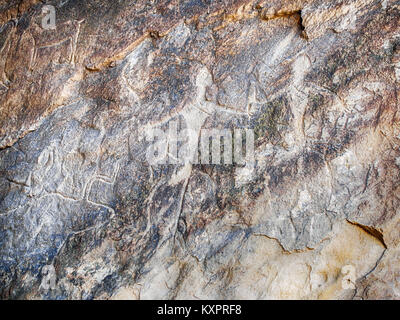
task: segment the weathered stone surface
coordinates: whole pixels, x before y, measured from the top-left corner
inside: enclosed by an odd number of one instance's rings
[[[0,294],[1,298],[58,299],[359,299],[400,299],[400,145],[399,99],[400,63],[400,2],[392,0],[216,1],[45,1],[56,8],[56,30],[46,30],[41,27],[43,1],[8,1],[0,7]],[[166,130],[175,124],[198,135],[205,128],[254,129],[255,139],[255,170],[239,165],[175,164],[151,165],[145,155],[151,143],[146,136],[150,129]],[[45,286],[52,275],[51,289]]]

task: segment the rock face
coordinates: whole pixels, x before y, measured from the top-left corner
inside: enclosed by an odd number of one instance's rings
[[[399,119],[400,47],[400,1],[391,0],[284,0],[262,1],[237,0],[149,1],[66,0],[60,1],[10,0],[0,5],[0,294],[3,299],[395,299],[400,299],[400,123]],[[247,149],[245,163],[176,162],[185,141],[176,143],[172,128],[189,133],[196,146],[205,129],[213,129],[254,133],[254,155]],[[158,146],[169,154],[167,163],[149,162],[149,148],[155,145],[150,132],[168,132]],[[55,29],[43,28],[43,2],[55,9]],[[252,144],[252,135],[242,135],[243,142]]]

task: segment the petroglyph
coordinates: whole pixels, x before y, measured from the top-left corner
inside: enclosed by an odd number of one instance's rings
[[[11,40],[15,31],[15,27],[8,24],[7,24],[2,27],[0,32],[2,33],[6,33],[6,37],[4,42],[1,48],[0,49],[0,85],[4,87],[6,89],[8,89],[11,82],[6,73],[6,65],[7,57],[9,53],[11,46]]]
[[[305,143],[304,122],[304,115],[308,101],[308,91],[306,87],[302,84],[307,71],[311,68],[311,62],[309,58],[305,55],[300,55],[295,61],[293,65],[293,83],[291,93],[291,109],[294,115],[294,118],[297,119],[294,125],[295,131],[295,143],[298,147],[302,147]]]
[[[150,5],[145,1],[57,1],[56,30],[41,29],[41,4],[27,0],[15,8],[0,9],[0,20],[7,24],[0,28],[0,280],[0,297],[8,299],[107,299],[116,297],[174,299],[268,299],[397,298],[400,291],[398,277],[399,218],[398,180],[400,167],[398,103],[399,55],[399,6],[394,0],[294,1],[185,1],[177,5],[157,0]],[[147,151],[153,142],[147,134],[158,130],[164,134],[160,150],[168,155],[168,163],[147,162]],[[235,152],[246,153],[244,130],[254,131],[254,158],[235,163]],[[355,266],[354,289],[343,290],[343,267]],[[208,153],[216,158],[202,163],[200,146],[207,146],[207,132],[218,137],[208,139]],[[45,274],[50,268],[57,273],[55,283]],[[243,149],[236,148],[235,138],[242,141]]]
[[[72,65],[75,65],[77,45],[78,39],[80,32],[81,25],[84,20],[77,21],[68,21],[57,25],[57,32],[50,30],[44,30],[37,26],[32,29],[31,32],[34,42],[34,47],[32,50],[32,54],[29,67],[31,69],[37,68],[37,63],[38,55],[54,57],[55,61],[53,62],[64,63],[68,63]]]

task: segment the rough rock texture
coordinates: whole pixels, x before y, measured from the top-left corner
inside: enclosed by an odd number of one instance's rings
[[[204,0],[148,1],[66,0],[60,1],[9,0],[0,4],[0,296],[4,299],[288,299],[400,299],[400,124],[399,119],[400,41],[400,1],[388,0],[314,0],[294,1]],[[172,122],[199,132],[203,128],[252,128],[255,133],[255,170],[237,165],[173,164],[154,166],[146,162],[147,131],[152,128],[167,128]],[[41,25],[43,3],[54,5],[56,12],[56,30],[44,30]],[[344,286],[346,266],[354,269],[355,289]],[[55,269],[55,284],[49,289],[43,285],[50,267]]]

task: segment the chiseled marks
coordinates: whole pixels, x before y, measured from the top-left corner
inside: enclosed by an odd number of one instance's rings
[[[216,112],[220,112],[240,115],[242,116],[248,114],[233,109],[220,106],[214,102],[208,101],[205,99],[206,93],[206,89],[212,85],[212,78],[210,73],[206,67],[201,66],[198,71],[196,78],[196,94],[190,99],[188,99],[187,103],[181,111],[163,118],[159,121],[154,121],[147,124],[143,129],[143,138],[150,135],[150,132],[156,128],[158,128],[174,119],[176,119],[180,116],[183,118],[187,128],[192,133],[190,137],[190,143],[193,154],[188,155],[188,159],[192,159],[196,150],[193,146],[198,144],[201,130],[207,118],[211,116]],[[175,184],[189,177],[191,171],[186,167],[192,165],[188,162],[185,167],[172,178],[171,183]]]
[[[112,212],[112,208],[104,203],[97,203],[93,199],[93,195],[95,191],[93,186],[97,184],[99,188],[99,183],[110,186],[114,186],[119,169],[119,160],[115,161],[114,170],[111,176],[101,173],[98,168],[99,163],[96,163],[96,169],[89,171],[81,171],[83,163],[82,160],[84,156],[74,151],[66,153],[62,150],[62,146],[54,142],[45,147],[38,157],[36,164],[28,176],[23,188],[24,190],[33,200],[42,198],[51,195],[57,196],[69,201],[86,201],[99,206],[105,207]],[[73,176],[77,172],[83,175],[79,181]],[[99,152],[97,152],[97,159],[100,158]],[[69,168],[67,164],[73,164]],[[88,176],[84,176],[85,172]]]
[[[146,200],[146,212],[147,220],[146,229],[140,234],[135,236],[141,239],[146,239],[145,235],[148,235],[154,227],[159,228],[160,241],[160,245],[177,234],[178,224],[182,209],[187,186],[192,173],[192,165],[189,161],[185,164],[176,166],[175,171],[172,175],[161,179],[155,184]],[[207,101],[205,97],[207,87],[212,86],[212,78],[210,73],[206,67],[200,65],[195,80],[195,93],[192,97],[188,98],[183,109],[160,120],[151,122],[142,128],[141,132],[142,136],[135,138],[140,140],[146,139],[147,133],[157,128],[162,127],[179,118],[183,119],[185,126],[192,134],[190,144],[197,145],[199,141],[201,130],[207,118],[213,115],[217,112],[237,113],[242,116],[246,114],[233,109],[222,107],[213,102]],[[196,152],[196,148],[189,148],[193,153]],[[188,159],[192,158],[194,154],[188,155]],[[135,245],[140,246],[141,240]],[[131,92],[136,92],[135,87]]]
[[[4,87],[4,88],[8,89],[11,82],[8,78],[5,70],[7,57],[11,47],[11,39],[13,35],[15,32],[15,26],[10,26],[8,23],[1,28],[0,32],[2,33],[4,32],[8,33],[2,47],[0,49],[0,86]]]
[[[260,65],[259,72],[261,76],[260,80],[263,82],[269,82],[274,75],[274,70],[281,62],[285,54],[289,48],[296,36],[297,32],[296,30],[293,30],[287,34],[285,38],[279,39],[274,47],[268,52],[266,54],[263,60],[260,61]]]
[[[63,154],[56,146],[52,145],[42,151],[38,159],[37,165],[33,171],[29,176],[29,193],[31,197],[37,196],[42,197],[49,195],[55,195],[69,201],[86,201],[98,206],[104,207],[114,213],[114,209],[104,202],[98,203],[95,199],[100,197],[95,195],[94,185],[99,188],[103,185],[103,190],[111,194],[119,168],[119,164],[117,160],[111,177],[98,172],[98,163],[96,164],[97,168],[90,176],[82,176],[82,183],[79,183],[73,176],[75,171],[84,175],[85,171],[80,172],[80,165],[83,158],[79,153],[71,152],[67,154]],[[65,163],[69,162],[75,165],[66,170]],[[72,193],[67,191],[66,188],[74,190]],[[56,184],[52,185],[51,181],[56,181]],[[108,186],[105,190],[104,186]],[[106,196],[104,199],[110,198]],[[98,159],[101,156],[97,155]]]
[[[150,130],[163,125],[180,115],[184,118],[187,127],[195,132],[194,144],[198,142],[200,131],[207,118],[217,112],[228,112],[240,115],[249,116],[249,107],[247,112],[243,112],[237,111],[233,108],[222,107],[214,102],[206,100],[206,89],[213,85],[211,75],[206,67],[201,67],[197,73],[196,82],[196,95],[188,101],[184,108],[178,113],[167,117],[161,120],[149,124],[146,129]],[[307,104],[307,95],[303,92],[302,81],[311,65],[308,57],[304,55],[300,55],[294,63],[293,72],[293,84],[295,88],[291,91],[292,97],[291,105],[292,109],[299,108],[298,112],[300,120],[296,128],[296,135],[304,144],[304,134],[302,130],[302,119],[305,107]],[[276,228],[282,228],[294,235],[289,240],[288,247],[296,247],[295,241],[299,235],[295,228],[304,228],[303,222],[307,224],[310,231],[303,236],[307,239],[309,233],[313,234],[315,226],[320,224],[320,221],[326,221],[324,215],[310,216],[304,221],[293,222],[293,219],[301,220],[301,215],[294,211],[294,218],[290,216],[290,212],[286,215],[279,215],[278,219],[282,220]],[[296,34],[297,33],[293,30],[280,42],[276,46],[269,54],[270,59],[264,63],[268,63],[269,68],[275,67],[279,63],[279,59],[288,49]],[[179,168],[169,181],[170,185],[174,186],[184,181],[183,186],[186,186],[191,173],[191,164]],[[247,178],[252,176],[251,172],[245,172],[241,169],[235,173],[239,184],[245,175]],[[255,101],[255,87],[249,96],[250,103]],[[148,211],[148,226],[153,225]],[[149,199],[151,199],[157,192],[155,188]],[[183,202],[184,192],[179,199],[179,203]],[[312,240],[305,244],[310,244]],[[244,179],[246,182],[250,179]]]
[[[1,216],[3,226],[5,230],[1,237],[6,237],[7,246],[1,249],[3,257],[11,264],[20,261],[22,271],[32,258],[43,262],[58,254],[65,242],[71,235],[87,231],[107,223],[114,214],[113,203],[114,199],[113,190],[120,166],[119,160],[115,159],[111,162],[101,157],[106,151],[102,144],[104,140],[105,130],[88,127],[75,119],[68,117],[70,111],[75,116],[81,116],[82,109],[64,107],[59,110],[34,133],[22,139],[19,145],[25,154],[29,154],[32,158],[18,158],[16,165],[21,167],[23,172],[14,171],[15,164],[9,162],[10,174],[19,175],[8,179],[14,181],[11,193],[18,191],[24,201],[20,203],[15,203],[14,207]],[[31,139],[36,139],[37,135],[41,136],[44,131],[51,132],[50,141],[32,142]],[[2,156],[6,157],[11,153],[20,151],[11,149],[3,152]],[[27,160],[35,163],[31,166],[20,163]],[[14,242],[21,237],[27,237],[25,242]],[[107,165],[102,167],[102,161],[107,161]],[[15,201],[12,194],[8,201]],[[36,245],[40,250],[31,251]],[[40,153],[35,150],[42,148]],[[22,181],[25,176],[27,181]]]
[[[85,200],[94,204],[104,206],[113,212],[115,211],[107,204],[112,200],[112,188],[115,184],[118,173],[120,166],[118,160],[115,165],[114,173],[113,173],[112,177],[100,174],[97,174],[89,179],[85,186],[84,196]],[[105,197],[99,196],[95,193],[97,189],[102,191],[101,185],[105,186]],[[93,185],[97,185],[97,188],[94,188]]]
[[[140,93],[144,90],[150,75],[149,70],[153,60],[153,53],[151,52],[152,44],[150,39],[146,39],[131,53],[125,58],[126,63],[121,72],[121,81],[122,87],[121,94],[126,97],[129,103],[133,103],[139,101],[139,97]]]
[[[308,102],[308,95],[307,93],[308,89],[303,84],[303,80],[307,72],[311,66],[311,62],[306,54],[300,54],[296,59],[293,64],[293,80],[290,91],[291,97],[292,98],[291,105],[291,111],[293,112],[295,121],[294,126],[295,138],[295,143],[296,147],[301,148],[303,147],[305,142],[304,123],[304,115]]]
[[[153,226],[157,226],[161,227],[165,230],[161,239],[160,244],[172,235],[175,235],[177,230],[179,217],[182,209],[183,201],[187,186],[192,170],[192,165],[188,162],[182,167],[177,167],[176,171],[169,180],[160,180],[153,188],[149,196],[146,200],[147,206],[146,210],[147,218],[147,225],[145,230],[143,231],[143,235],[148,234]],[[198,141],[201,128],[204,122],[214,109],[214,104],[205,101],[205,94],[206,86],[211,83],[211,76],[207,69],[204,67],[199,70],[198,75],[196,79],[197,93],[190,103],[181,111],[177,114],[165,118],[160,121],[151,123],[142,131],[144,135],[151,130],[168,122],[180,115],[185,119],[187,127],[191,129],[194,134],[193,141]],[[161,201],[156,199],[165,194],[174,195],[167,201]],[[163,219],[167,212],[172,210],[174,213],[167,221]]]
[[[34,42],[34,47],[33,47],[30,61],[29,68],[33,69],[37,66],[36,62],[38,55],[48,55],[54,47],[57,51],[64,52],[59,57],[59,63],[65,62],[74,65],[75,63],[75,56],[77,47],[77,43],[80,31],[81,24],[83,20],[79,21],[68,21],[57,25],[57,32],[50,30],[43,31],[43,29],[38,26],[34,26],[31,31]]]

